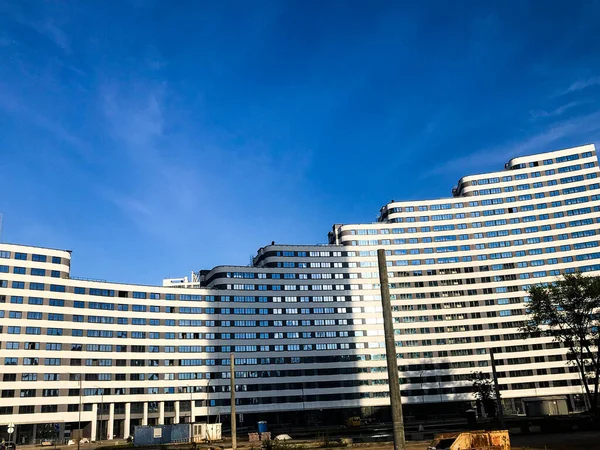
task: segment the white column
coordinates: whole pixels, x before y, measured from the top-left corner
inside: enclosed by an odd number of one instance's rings
[[[125,403],[125,416],[123,428],[123,439],[129,438],[130,434],[130,430],[131,408],[131,403]]]
[[[97,434],[96,436],[97,430],[97,423],[98,409],[98,405],[99,404],[95,403],[92,406],[92,410],[91,431],[91,440],[97,440]]]
[[[193,423],[194,421],[195,416],[194,411],[194,404],[195,402],[192,398],[190,401],[190,423]]]
[[[143,412],[142,425],[144,426],[148,425],[148,402],[143,402]]]
[[[109,414],[107,430],[107,434],[108,434],[107,438],[110,440],[114,439],[113,438],[114,432],[114,416],[115,404],[110,402],[109,407]]]
[[[164,419],[164,401],[160,401],[158,405],[159,407],[159,417],[158,424],[160,425],[164,424],[165,420]]]
[[[179,401],[175,401],[174,404],[175,415],[174,419],[174,423],[176,424],[180,423],[180,403]]]

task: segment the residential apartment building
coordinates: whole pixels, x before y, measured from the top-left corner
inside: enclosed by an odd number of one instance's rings
[[[0,361],[3,365],[0,405],[0,424],[16,423],[18,443],[48,429],[48,424],[59,423],[60,435],[81,425],[90,438],[127,437],[134,425],[210,420],[229,414],[229,357],[233,353],[236,367],[236,402],[240,421],[272,420],[339,421],[350,414],[386,414],[389,401],[376,249],[386,249],[403,404],[406,411],[460,411],[472,402],[470,375],[473,371],[491,372],[489,349],[494,349],[505,408],[510,413],[524,412],[523,398],[564,396],[573,410],[581,407],[582,382],[575,366],[567,364],[567,351],[548,337],[524,339],[520,331],[527,318],[527,290],[532,284],[553,282],[560,274],[578,271],[599,274],[600,185],[597,156],[592,145],[510,159],[502,171],[462,177],[449,198],[422,201],[390,202],[381,209],[377,223],[333,226],[327,245],[267,245],[259,250],[251,266],[221,266],[183,278],[166,280],[158,287],[76,279],[70,276],[71,251],[0,243]]]

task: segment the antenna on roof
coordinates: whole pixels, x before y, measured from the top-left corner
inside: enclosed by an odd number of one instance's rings
[[[0,213],[0,243],[2,240],[2,236],[3,220],[3,215],[4,214]]]

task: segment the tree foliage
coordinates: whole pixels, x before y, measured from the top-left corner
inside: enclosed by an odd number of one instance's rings
[[[523,331],[530,337],[538,337],[544,335],[549,335],[569,349],[569,361],[577,366],[583,382],[586,393],[594,410],[598,410],[598,390],[600,371],[600,364],[598,350],[600,318],[600,277],[586,276],[580,273],[566,274],[559,281],[547,286],[535,285],[529,290],[530,300],[528,305],[529,321]]]
[[[472,383],[472,390],[476,399],[483,407],[487,415],[491,417],[496,417],[497,407],[496,402],[496,398],[493,384],[488,375],[479,371],[470,373],[469,379]]]

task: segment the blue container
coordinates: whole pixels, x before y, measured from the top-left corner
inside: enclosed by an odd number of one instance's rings
[[[173,424],[169,425],[145,426],[136,426],[134,432],[134,445],[158,445],[176,443],[189,442],[190,436],[190,424]]]
[[[258,432],[261,433],[266,433],[268,430],[266,421],[259,421],[257,425],[258,425]]]

